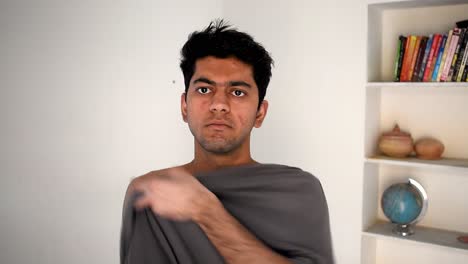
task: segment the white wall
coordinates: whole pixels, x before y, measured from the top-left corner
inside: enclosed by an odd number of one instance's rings
[[[140,175],[156,168],[165,167],[188,161],[193,154],[193,141],[180,116],[179,97],[183,90],[182,75],[178,67],[179,51],[191,31],[205,27],[212,18],[221,16],[221,3],[216,0],[188,1],[95,1],[12,1],[0,1],[0,114],[1,118],[0,151],[0,264],[109,263],[118,263],[122,200],[130,177]]]
[[[266,98],[270,102],[269,112],[263,126],[253,132],[253,153],[263,161],[271,161],[298,166],[312,173],[321,180],[328,200],[331,217],[331,226],[337,263],[360,263],[360,243],[362,184],[362,171],[364,115],[365,52],[366,38],[365,32],[366,12],[365,1],[356,0],[312,1],[302,0],[278,1],[256,0],[227,0],[223,10],[226,17],[241,29],[252,33],[272,54],[276,62],[272,80]]]
[[[254,156],[258,161],[282,163],[301,167],[321,178],[329,203],[337,263],[358,263],[360,250],[362,155],[365,42],[365,6],[362,0],[308,1],[213,0],[191,1],[141,1],[118,4],[113,1],[76,1],[74,5],[63,1],[11,1],[0,2],[0,115],[1,119],[0,142],[0,263],[117,263],[121,204],[129,178],[156,169],[189,161],[193,154],[192,137],[179,115],[179,95],[183,90],[182,75],[178,67],[179,50],[191,31],[203,28],[212,19],[223,15],[240,29],[249,32],[271,52],[276,62],[272,82],[266,97],[270,102],[269,112],[263,127],[254,131],[252,148]]]

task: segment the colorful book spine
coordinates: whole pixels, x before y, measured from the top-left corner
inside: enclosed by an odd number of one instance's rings
[[[453,33],[453,29],[449,31],[442,56],[438,70],[437,77],[436,75],[436,80],[438,83],[441,79],[441,75],[442,77],[443,70],[449,49],[452,38]]]
[[[464,82],[468,81],[468,27],[458,26],[450,30],[445,34],[432,34],[429,36],[420,36],[412,35],[406,36],[400,35],[398,39],[396,53],[394,57],[393,74],[393,80],[397,82],[406,82],[410,81],[415,82],[448,82],[453,81],[460,82]]]
[[[434,69],[431,80],[434,82],[438,81],[437,80],[437,76],[439,71],[440,65],[444,51],[445,46],[447,41],[447,35],[443,35],[440,47],[438,52],[437,55],[436,63],[435,64]]]
[[[451,40],[448,52],[447,53],[446,61],[445,61],[440,81],[447,81],[447,79],[452,61],[459,38],[460,32],[461,30],[458,28],[454,28],[453,31]]]
[[[450,68],[448,76],[446,81],[453,81],[453,77],[457,60],[459,56],[460,51],[464,38],[467,29],[463,27],[460,31],[459,39],[457,44]]]
[[[466,43],[464,52],[462,60],[458,72],[456,81],[461,83],[464,72],[466,64],[466,62],[468,58],[468,50],[467,52],[468,47],[468,43]]]
[[[424,73],[423,82],[427,82],[431,81],[432,73],[437,55],[437,54],[440,44],[442,37],[442,35],[438,34],[434,34],[434,38],[428,59],[428,62]]]
[[[460,50],[458,55],[457,58],[456,64],[454,68],[454,72],[453,74],[452,81],[457,81],[459,72],[463,58],[465,53],[466,47],[468,40],[468,28],[467,31],[466,30],[465,35],[461,44]]]
[[[406,43],[406,39],[408,39],[404,36],[399,36],[399,39],[397,47],[397,51],[395,61],[394,77],[394,81],[398,82],[400,81],[400,77],[403,59],[403,56],[405,52]]]
[[[444,65],[442,69],[442,73],[440,79],[440,81],[445,81],[449,80],[448,77],[449,72],[452,62],[453,57],[458,43],[461,30],[458,28],[454,28],[453,31],[452,36]]]
[[[411,80],[414,82],[417,82],[418,80],[419,72],[422,65],[422,63],[424,56],[428,39],[428,37],[422,35],[415,64]]]
[[[405,81],[409,81],[409,76],[408,76],[410,65],[411,67],[412,55],[413,55],[416,42],[417,38],[416,36],[408,36],[407,44],[406,46],[406,50],[404,56],[402,69],[400,79],[401,82]]]
[[[422,38],[422,36],[416,36],[416,42],[414,48],[413,53],[411,57],[411,62],[408,73],[408,81],[412,81],[413,74],[416,64],[416,62],[419,51]]]
[[[417,81],[423,81],[424,73],[427,65],[428,59],[432,45],[434,37],[434,36],[435,35],[431,34],[428,39],[427,41],[425,50],[421,66],[418,73]]]
[[[468,67],[465,66],[464,72],[461,79],[461,82],[465,82],[467,81],[468,73]]]

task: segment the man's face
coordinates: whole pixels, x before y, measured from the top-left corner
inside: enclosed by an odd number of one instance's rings
[[[222,59],[211,56],[196,60],[195,69],[187,93],[187,100],[184,93],[181,97],[181,110],[184,121],[188,123],[190,130],[194,136],[197,143],[206,151],[219,154],[227,154],[250,142],[250,133],[253,127],[260,127],[267,112],[268,102],[264,100],[257,112],[259,96],[257,87],[253,77],[252,67],[233,57]]]

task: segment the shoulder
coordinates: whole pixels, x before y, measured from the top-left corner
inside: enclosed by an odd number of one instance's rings
[[[301,192],[309,196],[313,196],[315,200],[316,199],[323,200],[325,195],[323,189],[320,179],[310,172],[297,167],[292,166],[276,164],[272,166],[272,169],[278,171],[280,176],[284,182],[293,187],[297,192]]]
[[[263,170],[264,169],[265,171],[269,171],[275,174],[277,174],[283,177],[287,177],[301,179],[305,181],[309,182],[313,184],[320,184],[320,180],[313,174],[308,171],[302,169],[298,167],[281,164],[275,164],[271,163],[269,164],[263,164],[264,166]]]
[[[252,174],[248,175],[249,180],[254,176],[258,181],[275,188],[278,188],[284,191],[302,193],[308,195],[312,194],[317,195],[323,195],[322,185],[319,179],[313,174],[298,167],[281,164],[265,163],[260,166],[256,167]]]
[[[300,200],[302,202],[295,206],[302,208],[303,211],[316,212],[309,217],[326,217],[328,220],[328,206],[326,196],[320,179],[310,172],[297,167],[276,164],[271,168],[281,171],[283,186],[292,193],[294,193],[296,200]]]
[[[162,176],[167,175],[172,171],[177,170],[186,170],[183,164],[179,166],[169,167],[150,171],[142,175],[135,177],[131,180],[130,185],[135,182],[137,181],[141,181],[149,179],[154,177],[158,177]]]
[[[133,192],[133,186],[138,183],[148,181],[156,177],[163,177],[168,175],[171,171],[176,170],[181,170],[185,168],[182,164],[181,166],[177,166],[160,169],[150,171],[142,175],[132,178],[130,182],[127,187],[127,190],[125,196],[125,200],[128,200],[128,196],[132,194]]]

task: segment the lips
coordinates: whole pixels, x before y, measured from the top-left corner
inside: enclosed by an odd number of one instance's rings
[[[228,126],[224,125],[220,125],[212,124],[214,125],[209,125],[208,127],[218,131],[221,131],[229,128]]]
[[[220,123],[212,123],[207,126],[224,126],[229,127],[229,125]]]
[[[223,121],[215,121],[208,123],[207,127],[210,127],[216,129],[222,129],[231,128],[231,126],[227,123]]]

